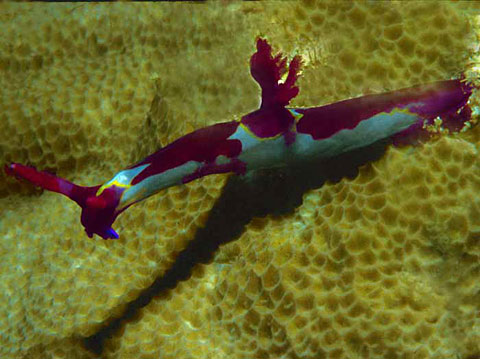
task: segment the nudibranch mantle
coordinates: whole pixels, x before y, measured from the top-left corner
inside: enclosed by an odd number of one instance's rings
[[[111,227],[118,215],[132,205],[170,186],[180,185],[211,174],[232,172],[239,175],[252,170],[285,166],[306,160],[330,158],[351,150],[363,147],[385,138],[404,143],[421,136],[428,136],[427,127],[434,125],[440,117],[445,127],[459,131],[470,119],[472,113],[467,103],[474,87],[462,79],[449,80],[416,86],[391,92],[354,98],[318,107],[304,108],[288,108],[288,104],[299,92],[296,82],[298,78],[301,59],[297,56],[293,58],[287,69],[287,59],[280,54],[274,57],[270,46],[265,39],[257,39],[257,50],[250,59],[250,73],[261,87],[261,103],[260,108],[242,117],[240,121],[225,122],[199,129],[180,138],[135,164],[117,173],[113,178],[102,185],[90,187],[80,186],[49,173],[16,163],[5,166],[7,174],[22,178],[47,190],[61,193],[74,201],[82,208],[81,221],[89,238],[95,233],[105,239],[118,238],[118,234]]]

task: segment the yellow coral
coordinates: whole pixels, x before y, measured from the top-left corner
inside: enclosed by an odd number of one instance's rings
[[[478,144],[469,142],[460,136],[440,138],[416,150],[391,148],[380,161],[363,167],[355,179],[328,184],[305,195],[301,206],[291,215],[254,219],[239,239],[220,248],[211,266],[198,268],[194,276],[140,311],[138,321],[128,324],[107,346],[107,358],[119,358],[141,353],[147,358],[225,358],[313,357],[317,358],[386,357],[444,358],[467,357],[480,351],[478,311],[480,252],[478,217],[480,202],[473,194],[480,190]]]
[[[0,75],[0,160],[29,163],[82,184],[98,184],[125,166],[195,128],[241,116],[257,107],[260,93],[249,75],[248,62],[257,35],[265,35],[276,49],[291,55],[300,52],[305,60],[299,96],[293,105],[318,105],[343,98],[457,76],[467,65],[473,31],[465,3],[433,2],[369,2],[274,2],[255,3],[157,4],[1,4]],[[212,264],[197,267],[193,276],[140,310],[135,322],[125,323],[105,345],[105,358],[135,357],[196,358],[288,357],[351,356],[430,356],[447,357],[479,353],[478,276],[477,204],[473,195],[478,190],[475,157],[479,131],[470,131],[459,136],[442,139],[420,149],[390,150],[382,161],[363,168],[359,177],[309,192],[293,215],[252,220],[241,238],[220,248]],[[79,347],[78,336],[94,335],[171,266],[178,254],[202,227],[224,184],[225,176],[207,178],[170,190],[130,209],[117,220],[122,237],[117,241],[88,240],[80,227],[78,207],[52,193],[34,197],[31,187],[6,179],[0,174],[1,297],[0,357],[89,357]]]

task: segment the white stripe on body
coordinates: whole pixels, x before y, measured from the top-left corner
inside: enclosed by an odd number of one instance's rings
[[[255,170],[263,168],[281,167],[287,164],[285,161],[288,155],[289,150],[285,145],[285,140],[283,136],[271,139],[260,139],[253,136],[249,131],[245,130],[244,126],[240,125],[235,132],[227,139],[236,139],[242,141],[242,152],[237,158],[247,164],[247,170]]]
[[[296,138],[293,144],[287,147],[283,135],[273,139],[259,139],[254,136],[242,126],[238,127],[237,131],[228,138],[242,141],[242,152],[238,158],[247,164],[247,170],[255,170],[265,168],[282,167],[299,161],[330,158],[351,150],[367,146],[381,139],[389,137],[406,129],[421,119],[418,115],[411,113],[406,109],[396,109],[389,113],[381,113],[362,121],[354,129],[343,129],[326,139],[314,140],[310,134],[296,133]],[[298,113],[293,110],[294,115]]]
[[[296,141],[287,148],[283,135],[275,138],[260,139],[255,137],[247,130],[242,125],[228,139],[239,139],[242,143],[242,152],[237,158],[247,164],[247,170],[256,170],[264,168],[280,167],[306,160],[329,158],[354,149],[367,146],[379,140],[393,135],[405,129],[420,120],[419,116],[403,110],[397,110],[396,112],[382,113],[360,122],[355,128],[341,130],[328,138],[320,140],[314,140],[311,135],[296,133]],[[168,187],[180,184],[184,177],[193,173],[203,165],[195,161],[189,161],[180,166],[168,170],[162,173],[151,176],[132,186],[129,185],[134,177],[150,164],[147,164],[117,173],[113,179],[104,185],[118,185],[125,188],[120,200],[117,210],[121,210],[126,207],[150,196]],[[231,160],[223,156],[219,156],[216,164],[227,163]]]
[[[354,129],[343,129],[328,138],[318,140],[314,140],[311,135],[305,134],[297,133],[295,142],[292,146],[292,150],[296,157],[306,159],[324,159],[333,157],[351,150],[367,146],[379,140],[389,137],[406,129],[421,119],[418,115],[402,110],[395,110],[390,113],[381,113],[360,122]]]
[[[168,170],[167,170],[162,173],[150,176],[130,187],[123,193],[118,208],[120,210],[130,205],[148,197],[166,188],[183,183],[182,179],[187,175],[191,174],[201,167],[201,163],[194,161],[189,161],[179,166]]]

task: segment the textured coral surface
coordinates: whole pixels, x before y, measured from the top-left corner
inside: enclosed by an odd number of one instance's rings
[[[478,146],[480,135],[477,128],[462,134],[441,137],[422,147],[388,150],[383,159],[362,167],[357,178],[303,187],[298,184],[312,173],[305,171],[282,188],[283,174],[271,174],[259,192],[236,179],[224,188],[227,176],[213,176],[165,192],[130,209],[116,221],[121,238],[117,241],[89,240],[80,226],[78,207],[56,194],[39,192],[0,174],[0,297],[0,358],[212,358],[304,358],[407,357],[466,358],[480,355],[479,260]],[[294,106],[314,106],[349,97],[459,76],[474,61],[476,21],[468,3],[432,2],[219,2],[203,4],[0,4],[0,160],[29,163],[85,185],[102,183],[123,167],[193,129],[237,117],[257,108],[259,91],[249,74],[248,61],[258,35],[266,36],[275,49],[304,57],[304,68]],[[199,263],[190,275],[187,254],[179,263],[178,254],[191,244]],[[99,334],[85,344],[81,338]]]
[[[468,357],[480,351],[479,279],[480,263],[480,201],[471,195],[480,189],[478,146],[460,137],[450,137],[434,141],[420,150],[390,149],[380,161],[362,168],[357,178],[325,186],[304,196],[302,205],[293,214],[254,219],[239,240],[222,246],[211,265],[199,268],[190,279],[146,306],[134,322],[129,323],[108,346],[108,358],[121,358],[140,352],[151,358],[161,356],[165,358],[277,358],[317,358],[394,357],[437,358]]]

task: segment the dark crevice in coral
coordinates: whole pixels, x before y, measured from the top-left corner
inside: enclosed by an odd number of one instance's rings
[[[128,304],[123,314],[118,318],[112,320],[96,334],[85,339],[85,347],[98,355],[102,354],[104,342],[118,331],[125,323],[134,320],[139,310],[151,302],[153,298],[176,286],[179,281],[187,280],[191,275],[193,267],[199,263],[209,263],[220,245],[233,241],[241,235],[246,225],[255,217],[262,217],[268,215],[282,215],[290,213],[301,204],[303,194],[310,189],[321,187],[327,180],[336,182],[346,177],[353,178],[358,174],[358,166],[376,160],[382,156],[388,143],[387,141],[381,141],[360,150],[353,151],[323,162],[306,163],[285,169],[259,171],[253,174],[242,177],[233,176],[226,185],[222,194],[215,204],[211,211],[205,227],[198,230],[195,236],[183,251],[179,253],[174,263],[164,276],[157,278],[149,288],[145,289],[137,299]]]

